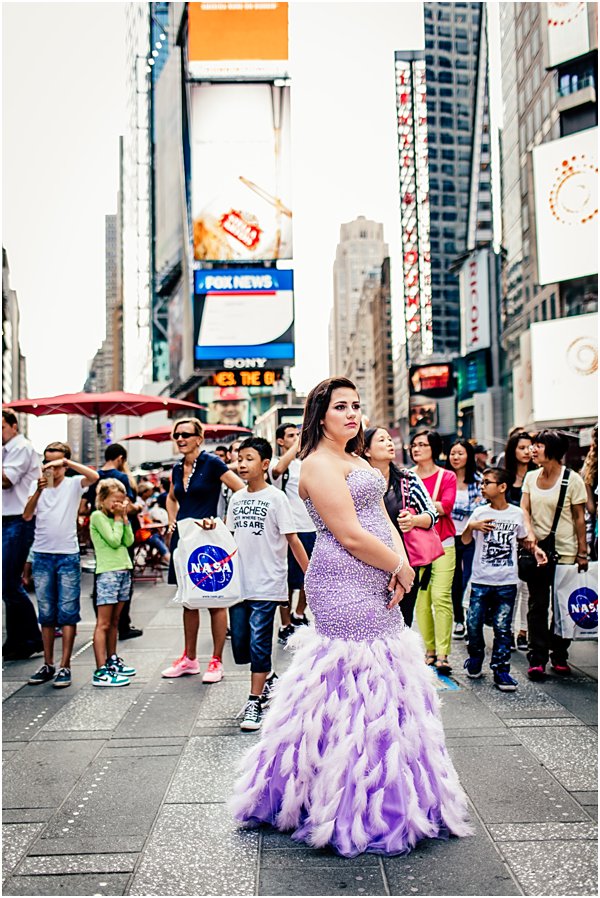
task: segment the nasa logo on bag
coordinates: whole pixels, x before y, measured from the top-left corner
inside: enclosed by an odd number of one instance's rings
[[[568,613],[576,625],[581,628],[587,630],[591,630],[597,628],[598,624],[598,598],[597,594],[593,589],[586,587],[582,587],[573,591],[568,598]]]
[[[218,592],[227,587],[233,576],[234,571],[233,556],[237,550],[230,554],[225,549],[215,545],[205,545],[197,548],[189,555],[187,568],[189,577],[194,585],[206,592]]]

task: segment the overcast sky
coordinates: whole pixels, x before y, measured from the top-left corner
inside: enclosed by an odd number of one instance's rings
[[[115,212],[118,181],[118,137],[124,130],[124,3],[35,3],[3,3],[3,244],[8,252],[12,287],[17,291],[21,314],[21,346],[27,358],[29,395],[49,395],[81,389],[89,363],[104,336],[104,214]],[[383,224],[392,259],[393,283],[400,280],[399,204],[394,81],[394,50],[423,46],[421,3],[290,3],[290,48],[292,71],[292,101],[294,249],[297,327],[297,364],[293,379],[298,389],[306,390],[328,374],[327,330],[332,300],[332,267],[341,224],[362,214]],[[30,433],[36,444],[66,436],[64,418],[31,419]]]

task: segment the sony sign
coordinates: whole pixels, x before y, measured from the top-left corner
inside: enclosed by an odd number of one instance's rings
[[[463,357],[472,352],[490,347],[490,301],[489,278],[489,249],[483,249],[471,254],[461,268],[459,277],[460,291],[461,326],[461,353]]]

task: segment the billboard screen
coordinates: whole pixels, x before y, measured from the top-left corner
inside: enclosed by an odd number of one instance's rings
[[[182,142],[181,91],[181,60],[177,52],[172,52],[166,62],[156,84],[153,108],[154,120],[154,182],[155,248],[154,266],[157,273],[172,267],[181,257],[184,239],[185,201]]]
[[[531,371],[534,419],[536,423],[545,422],[575,422],[579,419],[596,417],[598,404],[598,342],[597,338],[598,314],[588,314],[532,324],[531,329]]]
[[[282,368],[294,364],[294,326],[293,271],[259,268],[235,268],[195,271],[194,324],[195,344],[194,353],[196,369],[222,370]]]
[[[460,291],[461,333],[461,353],[463,357],[471,352],[481,349],[489,348],[491,344],[490,327],[489,254],[489,250],[485,249],[472,254],[465,262],[460,271],[459,279]]]
[[[188,6],[189,15],[188,28],[188,56],[190,74],[196,78],[230,78],[236,76],[255,76],[274,77],[286,74],[288,67],[288,3],[210,3],[190,2]]]
[[[598,273],[598,154],[597,150],[598,128],[592,128],[533,148],[533,168],[537,238],[538,282],[543,285]]]
[[[191,195],[193,230],[194,258],[199,261],[260,261],[292,258],[291,166],[290,151],[290,87],[271,84],[238,83],[234,84],[205,84],[193,86],[191,105],[192,190]]]
[[[548,66],[553,68],[562,62],[577,58],[590,50],[587,3],[583,2],[547,2]]]
[[[423,394],[429,397],[441,398],[453,395],[454,390],[452,364],[432,364],[431,365],[415,366],[410,368],[410,395],[417,395]]]
[[[206,423],[213,424],[248,427],[250,423],[251,404],[249,390],[239,387],[199,387],[198,392],[198,399],[200,403],[206,406],[206,412],[202,413]],[[227,442],[231,442],[228,437]]]

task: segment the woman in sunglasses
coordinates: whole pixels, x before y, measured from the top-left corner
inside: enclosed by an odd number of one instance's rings
[[[178,542],[177,521],[186,518],[201,520],[213,518],[216,514],[222,483],[235,492],[243,487],[245,483],[217,456],[200,449],[204,440],[202,423],[196,418],[177,419],[171,435],[183,457],[173,468],[172,479],[166,502],[169,524],[171,559],[168,578],[169,584],[176,584],[173,560],[173,554]],[[197,639],[199,628],[199,610],[183,608],[185,647],[183,654],[168,668],[162,672],[162,676],[170,678],[200,673],[200,666],[196,656]],[[210,609],[213,644],[213,653],[207,669],[202,678],[205,683],[219,682],[223,678],[222,655],[227,629],[227,609]]]

